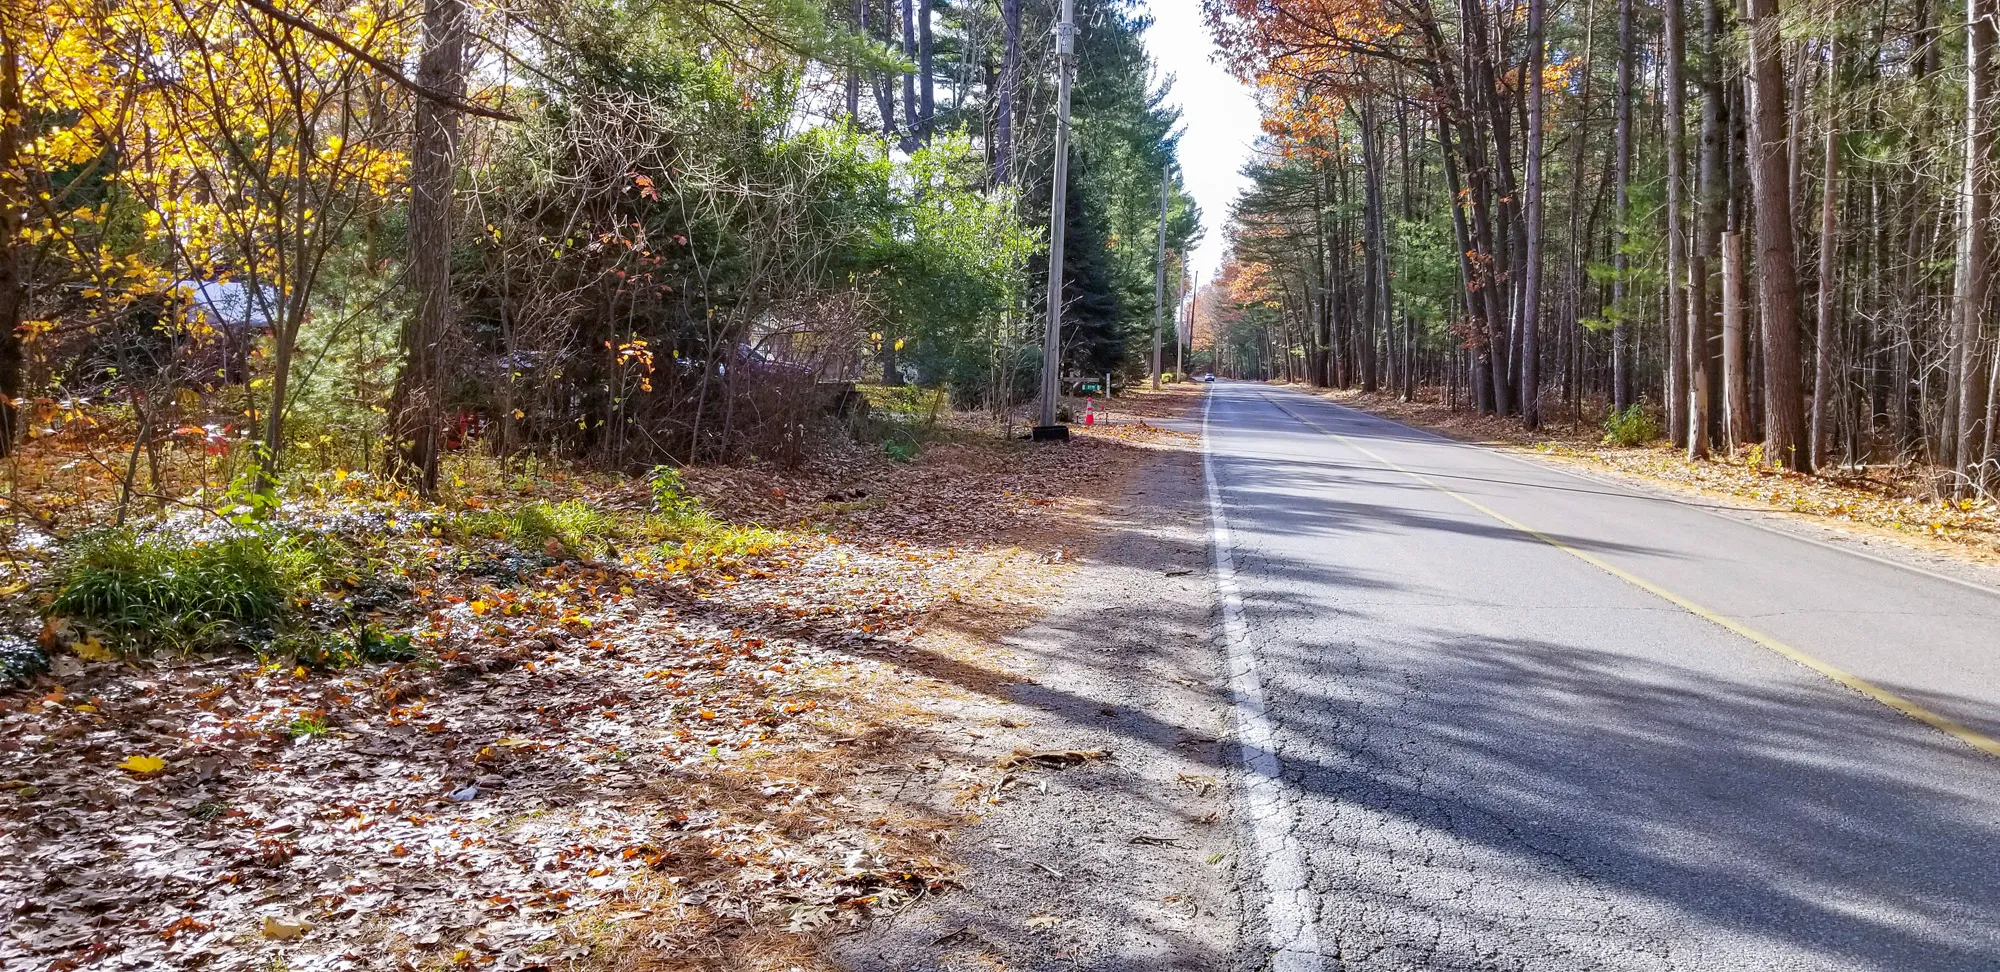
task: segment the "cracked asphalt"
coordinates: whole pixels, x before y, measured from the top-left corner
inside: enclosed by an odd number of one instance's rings
[[[1302,849],[1318,956],[1288,956],[1282,967],[1354,970],[2000,970],[2000,760],[1780,654],[1785,645],[1989,739],[2000,734],[2000,595],[1754,525],[1755,513],[1713,510],[1446,440],[1299,393],[1254,384],[1214,385],[1206,439],[1231,533],[1235,581],[1291,808],[1281,825]],[[1255,876],[1247,877],[1246,951],[1264,941]]]

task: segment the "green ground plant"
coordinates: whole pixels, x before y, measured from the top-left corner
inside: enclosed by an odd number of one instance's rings
[[[233,640],[245,627],[269,625],[320,590],[326,554],[295,537],[269,529],[235,534],[207,541],[141,535],[126,529],[107,529],[82,537],[61,564],[56,596],[48,607],[52,615],[84,619],[137,648],[159,645],[190,648]]]
[[[524,550],[543,550],[554,544],[561,552],[573,556],[593,555],[604,551],[608,541],[620,534],[617,518],[575,499],[560,502],[532,501],[503,510],[470,511],[458,514],[450,523],[450,532],[460,539],[479,538],[498,539]]]
[[[1611,410],[1604,422],[1604,444],[1631,447],[1642,446],[1660,437],[1662,431],[1658,422],[1641,404],[1634,404],[1622,410]]]
[[[639,522],[639,535],[656,549],[654,555],[661,559],[683,561],[689,566],[703,566],[758,556],[783,544],[785,538],[780,533],[760,527],[734,525],[713,516],[697,496],[690,494],[679,470],[663,466],[654,468],[648,477],[654,500],[654,513]]]

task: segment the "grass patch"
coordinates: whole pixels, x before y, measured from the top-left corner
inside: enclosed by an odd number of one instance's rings
[[[631,542],[653,548],[641,556],[691,569],[753,558],[785,543],[782,533],[754,526],[738,526],[716,518],[687,487],[678,469],[656,467],[647,477],[655,511],[645,515],[605,513],[578,499],[557,503],[529,502],[504,510],[463,512],[453,517],[447,530],[458,539],[479,538],[501,540],[522,551],[559,552],[574,556],[600,554]]]
[[[322,556],[295,538],[271,531],[240,534],[205,542],[142,536],[115,528],[91,534],[80,541],[61,566],[58,592],[50,606],[51,614],[89,620],[111,634],[141,646],[162,642],[180,648],[231,640],[242,627],[272,623],[320,588]]]
[[[291,739],[310,738],[325,734],[330,728],[324,716],[316,713],[308,713],[295,718],[285,727],[284,734]]]
[[[452,521],[453,531],[462,538],[480,537],[503,540],[520,550],[547,550],[552,546],[561,552],[574,556],[592,554],[602,551],[608,540],[619,534],[617,519],[577,499],[556,503],[540,501],[524,503],[507,510],[473,511],[459,514]]]
[[[785,538],[777,532],[754,526],[737,526],[717,519],[687,490],[679,472],[669,467],[658,467],[648,476],[656,512],[639,523],[641,538],[657,546],[656,555],[661,560],[678,563],[683,568],[708,566],[758,556],[782,544]]]

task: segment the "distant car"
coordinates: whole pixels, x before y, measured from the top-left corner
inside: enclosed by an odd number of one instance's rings
[[[1213,383],[1216,379],[1213,373],[1205,373],[1202,377],[1201,381],[1208,383]]]

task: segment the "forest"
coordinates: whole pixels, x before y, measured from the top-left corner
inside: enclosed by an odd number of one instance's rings
[[[1983,495],[1996,486],[2000,361],[1995,338],[1995,15],[1989,0],[1860,3],[1763,0],[1459,0],[1204,0],[1212,27],[1235,72],[1260,90],[1268,141],[1228,228],[1235,257],[1200,298],[1200,335],[1229,373],[1440,398],[1534,428],[1553,417],[1599,416],[1631,441],[1663,435],[1694,459],[1727,452],[1800,472],[1892,464],[1927,470],[1938,496]]]
[[[334,469],[386,473],[432,496],[448,454],[565,461],[617,471],[753,457],[797,459],[843,384],[859,380],[942,390],[956,406],[1005,412],[1033,394],[1040,362],[1056,67],[1049,5],[967,0],[593,0],[515,3],[295,0],[9,0],[0,84],[0,395],[0,449],[86,425],[120,432],[119,508],[213,502],[219,486],[267,505],[294,478]],[[1181,254],[1200,233],[1200,214],[1175,183],[1162,231],[1162,178],[1172,179],[1177,117],[1142,45],[1144,10],[1124,0],[1088,0],[1081,6],[1067,230],[1065,364],[1075,374],[1138,371],[1155,312],[1157,246]],[[185,468],[190,455],[216,459],[198,477]]]

